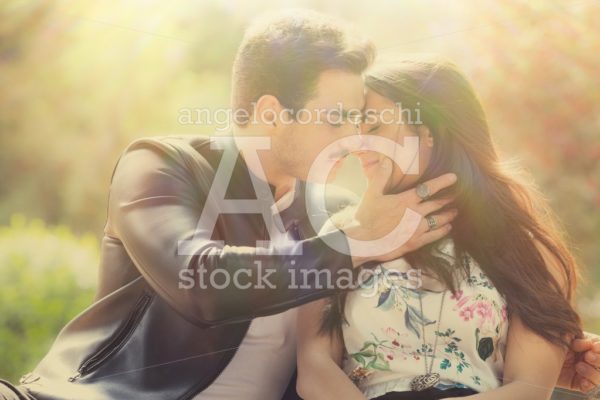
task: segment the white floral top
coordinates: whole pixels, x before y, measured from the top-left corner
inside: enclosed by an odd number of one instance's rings
[[[470,276],[457,279],[457,292],[454,296],[448,289],[444,297],[444,285],[430,277],[423,277],[421,290],[415,283],[416,272],[402,259],[380,265],[374,269],[374,273],[360,288],[348,293],[345,305],[345,318],[348,323],[342,327],[346,350],[343,369],[369,399],[394,391],[410,391],[410,380],[425,373],[425,355],[429,367],[436,334],[438,338],[432,371],[440,374],[442,380],[435,386],[441,389],[452,387],[469,387],[479,392],[490,390],[499,386],[502,375],[508,326],[506,302],[472,258],[468,256],[466,261],[470,263]],[[454,251],[453,240],[445,239],[439,249],[449,259],[453,259]],[[427,290],[426,279],[437,283],[439,291]],[[442,296],[444,300],[439,327],[436,331]],[[420,307],[419,295],[422,299],[423,314]],[[425,346],[422,336],[425,328]]]

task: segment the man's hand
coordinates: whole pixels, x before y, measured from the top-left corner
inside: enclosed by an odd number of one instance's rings
[[[600,385],[600,345],[600,337],[586,332],[585,339],[574,339],[564,364],[558,381],[557,386],[571,390],[583,392],[588,392]],[[577,353],[581,353],[579,358]]]
[[[383,262],[398,258],[425,245],[436,241],[448,234],[451,228],[450,224],[457,214],[457,210],[451,210],[435,213],[448,204],[454,199],[423,200],[414,188],[398,194],[384,195],[384,189],[390,177],[392,170],[392,161],[386,158],[378,166],[379,170],[371,175],[367,189],[358,207],[355,217],[357,225],[344,230],[348,237],[362,241],[371,241],[380,239],[395,229],[408,211],[412,211],[411,216],[417,216],[418,220],[410,222],[416,228],[407,233],[404,229],[405,238],[395,238],[393,244],[400,242],[400,246],[382,255],[377,246],[372,246],[373,256],[361,254],[355,257],[353,245],[350,245],[354,266],[359,266],[366,262],[375,260]],[[425,182],[430,196],[454,184],[457,179],[456,174],[446,174],[429,181]],[[435,229],[431,229],[425,217],[430,215],[435,218]]]

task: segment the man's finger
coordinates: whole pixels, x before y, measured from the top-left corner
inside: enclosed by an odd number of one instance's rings
[[[422,234],[419,238],[415,240],[416,248],[420,248],[426,245],[434,242],[446,236],[451,230],[451,224],[447,224],[438,228],[439,229],[432,230]]]
[[[422,184],[426,187],[426,191],[428,196],[432,196],[441,190],[445,188],[449,187],[454,184],[458,180],[456,174],[452,173],[448,173],[432,179],[427,181]],[[403,202],[408,197],[411,202],[418,204],[424,201],[423,197],[417,193],[418,186],[414,188],[398,194],[396,196]]]
[[[456,174],[452,173],[448,173],[435,178],[434,178],[424,183],[427,187],[429,192],[429,195],[432,196],[443,189],[452,186],[457,180]]]
[[[584,392],[588,390],[583,389],[583,384],[584,378],[577,374],[575,374],[572,380],[571,386],[567,388],[569,389]]]
[[[600,371],[591,366],[584,362],[579,362],[576,366],[577,373],[590,382],[595,386],[600,385]]]
[[[429,224],[426,216],[425,221],[426,225],[427,223],[428,230],[433,230],[438,229],[452,222],[457,215],[457,209],[453,209],[437,214],[432,214],[427,217],[432,218],[435,222],[435,228],[430,229]]]
[[[574,339],[571,344],[571,348],[574,352],[578,353],[590,350],[592,348],[593,344],[592,340],[586,339]]]
[[[598,353],[592,350],[586,352],[584,356],[584,360],[589,364],[596,368],[600,368],[600,353]]]
[[[428,215],[433,213],[437,211],[447,205],[452,203],[455,199],[451,197],[447,198],[427,201],[421,203],[416,207],[416,211],[423,215]]]
[[[581,378],[579,385],[579,386],[583,392],[588,392],[594,389],[595,385],[591,382],[588,380],[584,378]]]
[[[420,223],[415,233],[417,235],[421,235],[430,231],[431,231],[427,217],[432,217],[435,221],[435,230],[440,229],[446,225],[453,221],[457,214],[457,209],[453,209],[436,214],[431,214],[423,218]]]
[[[371,173],[369,177],[368,184],[366,191],[367,193],[378,194],[383,194],[385,187],[389,180],[391,176],[392,170],[392,161],[386,157],[380,162],[376,165],[376,170]]]

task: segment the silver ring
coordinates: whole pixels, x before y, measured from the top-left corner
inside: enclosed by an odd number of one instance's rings
[[[428,231],[431,231],[437,228],[437,221],[435,217],[431,215],[426,216],[426,218],[428,226]]]
[[[420,184],[416,186],[416,191],[417,195],[421,200],[426,201],[430,196],[430,194],[429,189],[427,185],[423,183]]]

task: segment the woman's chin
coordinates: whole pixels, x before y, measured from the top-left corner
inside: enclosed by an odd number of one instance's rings
[[[379,163],[377,162],[368,162],[370,163],[361,162],[361,168],[362,170],[364,175],[368,178],[370,178],[372,174],[374,174],[377,169],[377,167]]]
[[[379,164],[379,160],[369,161],[365,161],[361,160],[361,165],[364,171],[365,170],[373,169]]]

